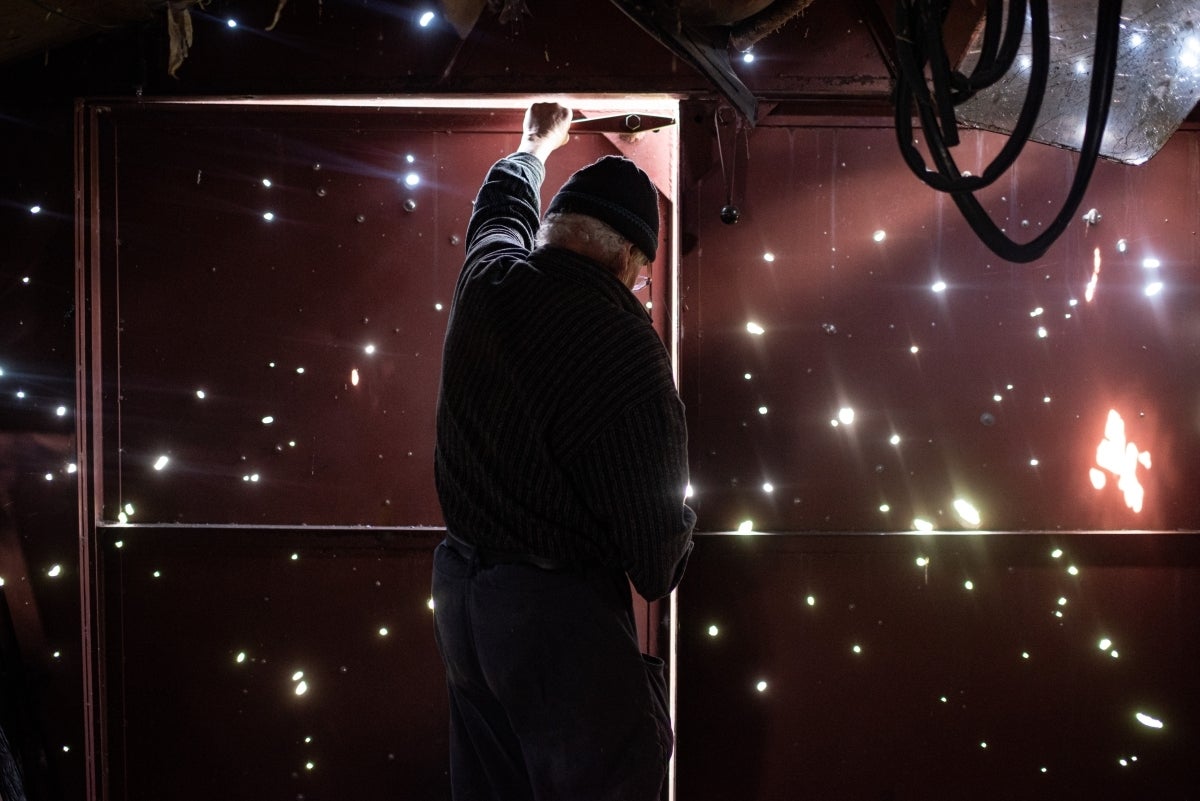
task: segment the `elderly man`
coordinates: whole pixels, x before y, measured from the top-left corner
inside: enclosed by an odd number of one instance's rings
[[[687,474],[685,423],[666,350],[631,288],[654,259],[658,243],[658,193],[645,173],[623,157],[606,157],[575,172],[553,199],[539,231],[539,192],[548,155],[568,142],[571,111],[554,103],[538,103],[527,111],[519,150],[492,166],[479,192],[467,232],[467,257],[458,281],[444,347],[435,460],[437,487],[448,533],[435,555],[433,585],[436,637],[446,669],[450,703],[451,782],[455,801],[480,799],[652,801],[661,793],[673,742],[662,662],[639,652],[629,586],[651,601],[676,588],[691,550],[695,515],[684,503]]]

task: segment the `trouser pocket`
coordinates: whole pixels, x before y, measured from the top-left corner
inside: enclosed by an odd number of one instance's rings
[[[673,749],[673,736],[669,711],[667,681],[665,675],[665,665],[663,660],[648,654],[641,654],[649,689],[653,715],[658,725],[659,737],[664,753],[664,758],[669,758]]]

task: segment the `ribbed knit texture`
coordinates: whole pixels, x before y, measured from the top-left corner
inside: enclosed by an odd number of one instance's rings
[[[436,480],[445,522],[453,535],[483,548],[530,553],[566,561],[609,564],[626,571],[639,593],[650,600],[664,596],[677,584],[690,551],[695,515],[683,502],[687,478],[686,437],[683,408],[673,383],[667,352],[639,301],[612,275],[592,261],[564,249],[546,246],[530,253],[539,220],[539,192],[545,169],[535,156],[516,153],[494,164],[481,188],[467,232],[467,258],[456,289],[446,337],[437,417]]]

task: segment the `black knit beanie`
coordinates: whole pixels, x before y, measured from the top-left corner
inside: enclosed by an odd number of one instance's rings
[[[652,261],[656,256],[659,223],[657,191],[648,175],[628,159],[617,156],[606,156],[574,173],[551,200],[547,213],[579,213],[601,220],[635,245]]]

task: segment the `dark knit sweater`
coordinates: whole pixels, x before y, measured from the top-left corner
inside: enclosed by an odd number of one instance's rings
[[[484,549],[528,553],[574,563],[611,565],[626,572],[640,594],[650,600],[664,596],[678,584],[690,551],[695,515],[683,502],[687,480],[686,436],[683,408],[673,383],[668,354],[642,305],[615,276],[593,261],[559,247],[532,249],[540,218],[539,192],[545,170],[538,157],[518,152],[494,164],[479,193],[467,231],[467,257],[456,288],[444,348],[435,458],[437,488],[447,528],[454,536]]]

